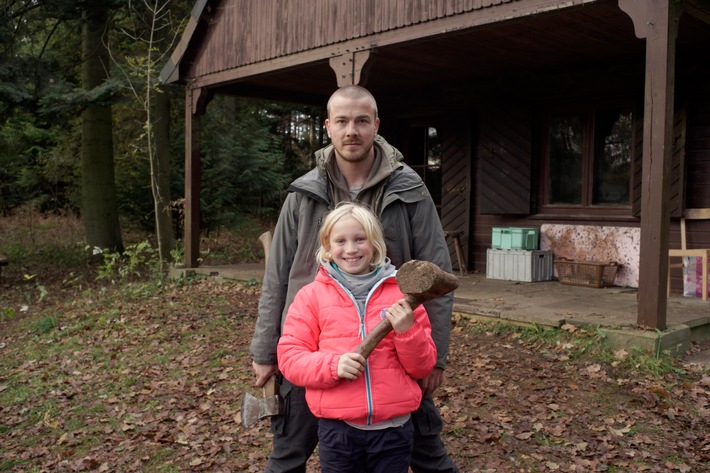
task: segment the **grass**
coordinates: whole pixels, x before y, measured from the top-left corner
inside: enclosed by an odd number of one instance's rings
[[[472,333],[476,332],[487,331],[498,335],[511,334],[530,347],[544,352],[558,355],[563,354],[567,359],[578,360],[595,360],[612,364],[636,373],[661,378],[667,374],[685,375],[685,370],[678,364],[677,359],[668,352],[650,353],[637,349],[630,352],[613,352],[609,347],[606,341],[606,335],[601,327],[593,325],[579,327],[568,325],[558,328],[547,328],[537,325],[533,325],[529,327],[502,323],[475,323],[468,328]]]

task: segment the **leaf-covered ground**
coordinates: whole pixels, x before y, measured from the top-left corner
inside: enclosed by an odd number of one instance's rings
[[[266,420],[247,430],[241,425],[240,404],[243,392],[252,387],[253,377],[247,352],[255,319],[259,287],[211,279],[175,284],[138,283],[97,286],[66,277],[51,286],[37,286],[31,281],[1,280],[0,290],[0,471],[73,472],[261,472],[271,444]],[[583,330],[565,326],[566,341],[555,343],[545,334],[533,334],[484,325],[460,316],[455,317],[446,382],[435,395],[446,424],[443,438],[462,472],[625,471],[701,472],[710,470],[710,377],[706,371],[680,364],[654,377],[629,368],[628,354],[580,356],[583,347],[599,342],[594,338],[574,337]],[[308,471],[319,471],[314,457]]]

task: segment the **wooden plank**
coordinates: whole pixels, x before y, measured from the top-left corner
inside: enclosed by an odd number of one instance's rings
[[[471,158],[470,154],[471,146],[471,126],[469,114],[454,114],[436,128],[442,137],[442,200],[441,221],[444,229],[450,231],[459,231],[463,232],[460,237],[462,260],[466,262],[467,267],[463,268],[458,267],[457,249],[452,238],[448,241],[450,253],[453,261],[457,262],[457,269],[469,270],[470,264],[469,250],[470,226],[470,220],[473,213],[471,206]]]
[[[517,116],[502,112],[503,107],[485,110],[481,115],[480,126],[478,195],[481,214],[507,214],[528,215],[530,210],[532,142],[529,117]],[[522,116],[526,112],[518,111]]]
[[[430,19],[415,25],[397,28],[392,26],[397,21],[395,12],[388,8],[388,2],[379,2],[374,10],[381,13],[368,20],[376,27],[371,34],[362,37],[343,40],[343,19],[333,11],[330,22],[326,22],[324,26],[333,25],[328,37],[320,45],[292,44],[283,52],[284,56],[269,58],[264,55],[264,44],[275,41],[271,32],[278,27],[285,28],[289,24],[281,25],[266,24],[262,19],[252,19],[257,25],[244,21],[242,34],[253,38],[252,47],[245,49],[243,45],[231,55],[226,55],[224,49],[212,52],[206,50],[197,60],[194,71],[188,79],[194,78],[194,84],[201,87],[237,80],[242,78],[329,59],[333,56],[358,50],[370,49],[410,41],[418,40],[452,31],[465,29],[581,5],[594,0],[571,0],[562,4],[554,0],[529,0],[524,2],[501,3],[498,7],[467,11],[459,15],[436,17],[435,2],[429,10]],[[215,28],[221,29],[213,34],[233,38],[233,31],[227,31],[220,21]],[[284,17],[285,13],[281,13],[282,21],[287,21]],[[428,4],[424,3],[421,8],[426,9]],[[206,49],[213,49],[212,45],[208,44]],[[386,23],[382,18],[389,18]],[[236,53],[238,58],[232,57]]]

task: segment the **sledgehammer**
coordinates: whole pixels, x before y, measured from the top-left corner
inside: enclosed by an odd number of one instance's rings
[[[400,289],[409,305],[413,309],[426,302],[449,293],[457,288],[459,284],[455,275],[446,272],[431,262],[416,260],[412,260],[403,264],[397,271],[396,279]],[[367,358],[379,343],[393,328],[389,320],[385,317],[365,338],[357,347],[356,352]]]

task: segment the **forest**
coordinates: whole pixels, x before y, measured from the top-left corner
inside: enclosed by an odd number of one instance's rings
[[[126,230],[146,231],[160,251],[161,260],[168,262],[180,256],[184,147],[183,87],[160,85],[159,74],[177,44],[195,3],[188,0],[5,0],[0,18],[0,216],[8,217],[19,213],[75,215],[83,221],[85,243],[91,254],[98,249],[123,250]],[[246,222],[274,218],[289,182],[307,168],[312,150],[321,146],[311,138],[321,134],[311,132],[321,121],[322,110],[219,96],[210,103],[203,123],[201,225],[205,234]]]

